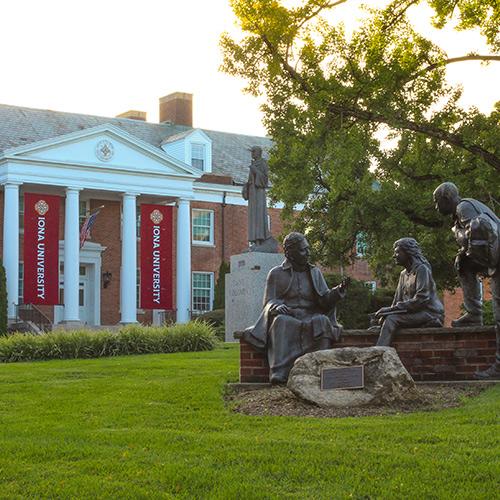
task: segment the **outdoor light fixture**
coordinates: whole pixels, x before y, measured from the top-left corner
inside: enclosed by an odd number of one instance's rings
[[[105,271],[102,276],[103,284],[103,288],[107,288],[111,281],[112,275],[112,273],[108,271]]]

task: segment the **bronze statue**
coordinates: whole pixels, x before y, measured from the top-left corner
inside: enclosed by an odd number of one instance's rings
[[[270,368],[270,383],[285,383],[295,360],[305,353],[332,347],[333,342],[339,340],[341,333],[341,326],[336,322],[335,307],[337,301],[344,297],[349,283],[348,278],[336,287],[329,289],[320,270],[309,263],[309,246],[305,237],[300,233],[293,232],[285,237],[283,244],[286,259],[281,265],[271,269],[267,278],[264,299],[264,308],[255,325],[245,330],[243,338],[260,350],[266,350]]]
[[[482,303],[479,277],[490,277],[494,311],[497,343],[496,359],[492,366],[481,372],[476,372],[475,377],[481,379],[500,378],[500,220],[490,208],[478,200],[467,198],[461,199],[457,188],[452,182],[445,182],[436,189],[433,195],[437,210],[444,215],[452,215],[454,223],[453,230],[459,249],[455,262],[455,267],[463,291],[465,314],[456,320],[452,321],[452,327],[482,325]]]
[[[374,315],[382,324],[379,337],[376,346],[390,346],[394,333],[399,329],[426,326],[443,326],[444,308],[437,295],[435,283],[432,276],[431,266],[423,254],[416,240],[412,238],[401,238],[394,243],[394,261],[405,268],[401,272],[392,305],[378,310]]]
[[[268,178],[269,168],[266,160],[262,158],[262,149],[258,146],[254,146],[251,150],[252,161],[249,170],[249,175],[247,183],[243,186],[242,195],[245,200],[248,200],[248,241],[251,242],[256,249],[264,243],[271,235],[269,229],[266,194],[266,189],[268,186]]]

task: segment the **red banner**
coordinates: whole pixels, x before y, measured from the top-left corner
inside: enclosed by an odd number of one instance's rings
[[[173,224],[173,207],[160,205],[141,204],[141,250],[140,283],[141,287],[140,302],[140,307],[144,309],[162,309],[171,310],[173,306],[173,256],[172,252],[173,242],[172,228]]]
[[[24,303],[47,305],[55,305],[59,303],[59,266],[58,262],[59,244],[59,222],[60,196],[24,193]]]

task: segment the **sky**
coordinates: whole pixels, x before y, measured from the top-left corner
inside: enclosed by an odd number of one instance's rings
[[[237,32],[229,0],[2,0],[0,4],[0,50],[2,65],[0,81],[0,103],[37,108],[107,116],[113,116],[131,109],[146,111],[150,122],[158,121],[158,98],[173,92],[193,93],[193,123],[195,127],[253,135],[265,135],[258,99],[242,93],[245,82],[217,71],[223,59],[218,43],[222,31]],[[463,104],[476,105],[484,112],[491,110],[493,103],[500,98],[500,62],[486,67],[477,62],[449,66],[448,75],[450,82],[464,84]],[[430,30],[427,26],[428,11],[420,8],[411,13],[414,22],[453,56],[463,55],[473,47],[481,53],[486,53],[477,33],[457,33],[450,31]],[[349,23],[353,12],[351,2],[339,8],[339,15]]]

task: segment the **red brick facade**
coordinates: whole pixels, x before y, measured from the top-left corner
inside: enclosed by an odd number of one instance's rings
[[[101,271],[111,273],[112,277],[106,289],[101,286],[101,325],[112,325],[120,322],[120,277],[121,255],[121,236],[120,232],[121,218],[121,202],[91,198],[89,207],[91,211],[103,205],[92,229],[89,241],[99,244],[107,248],[101,255]],[[193,271],[213,272],[216,280],[221,262],[224,260],[228,262],[231,255],[242,252],[246,248],[247,228],[246,206],[227,205],[223,206],[222,203],[192,202],[190,208],[214,210],[214,246],[202,246],[192,245],[191,263]],[[273,234],[277,235],[281,233],[283,226],[277,209],[270,209],[269,212]],[[0,248],[3,248],[3,233],[2,226],[4,205],[3,201],[4,193],[0,190]],[[59,232],[60,239],[64,239],[64,197],[61,197],[60,222]],[[139,310],[137,318],[141,323],[151,323],[152,319],[151,311]],[[53,322],[55,309],[51,306],[39,306],[40,310]],[[173,244],[173,289],[176,290],[176,276],[175,272],[176,252],[176,245]],[[176,219],[177,211],[174,209],[173,233],[174,241],[176,240]],[[19,252],[21,262],[23,258],[23,234],[21,234]],[[137,248],[138,263],[140,260],[140,244]],[[175,306],[175,292],[174,294],[174,310]]]

